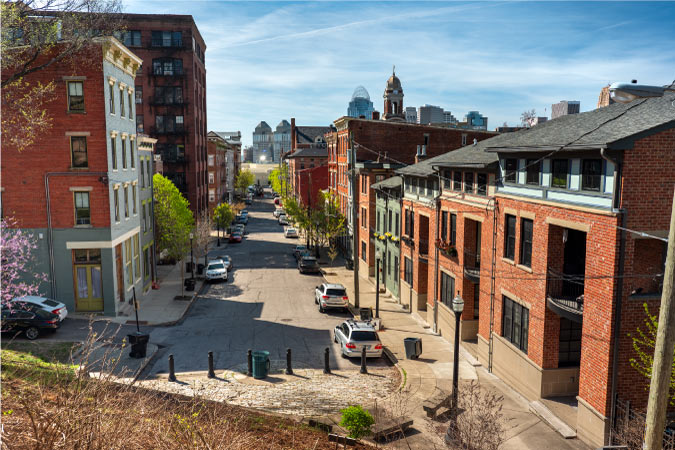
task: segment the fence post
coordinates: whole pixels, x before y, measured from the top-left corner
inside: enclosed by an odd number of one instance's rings
[[[330,374],[331,372],[329,364],[329,348],[325,348],[324,357],[324,373],[326,374]]]
[[[248,376],[252,376],[252,351],[250,348],[247,353],[247,374]]]
[[[174,355],[170,354],[168,358],[169,368],[169,375],[168,379],[171,383],[177,381],[175,374],[174,359]]]
[[[293,375],[291,354],[291,350],[289,347],[287,350],[287,363],[286,374],[291,375]]]
[[[208,354],[208,378],[214,378],[216,377],[214,369],[214,364],[213,351],[209,351]]]

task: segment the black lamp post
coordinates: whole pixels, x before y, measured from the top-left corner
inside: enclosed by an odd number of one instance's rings
[[[221,244],[220,243],[220,226],[218,222],[217,227],[217,245],[219,248]]]
[[[379,320],[379,311],[380,283],[380,258],[382,257],[382,253],[378,250],[376,252],[376,307],[375,318]]]
[[[453,376],[452,406],[453,411],[453,416],[456,420],[456,414],[458,391],[458,375],[459,353],[460,322],[461,315],[464,308],[464,302],[458,291],[456,296],[452,302],[452,308],[455,315],[455,330],[454,353]]]
[[[193,242],[194,234],[192,233],[189,234],[191,249],[191,267],[190,265],[191,273],[191,278],[194,279],[194,269],[193,250]]]

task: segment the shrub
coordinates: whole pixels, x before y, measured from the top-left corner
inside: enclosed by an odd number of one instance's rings
[[[340,426],[344,427],[350,432],[349,437],[355,438],[357,439],[370,433],[370,427],[374,424],[374,420],[371,414],[360,406],[351,406],[341,410],[342,416],[340,423]]]

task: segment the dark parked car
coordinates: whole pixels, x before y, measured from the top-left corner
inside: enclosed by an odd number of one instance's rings
[[[36,307],[24,307],[14,304],[12,309],[6,308],[2,309],[1,316],[0,331],[16,333],[23,332],[28,340],[33,340],[39,337],[41,331],[46,330],[50,330],[54,333],[60,326],[61,322],[58,315]]]
[[[320,268],[317,260],[315,257],[307,256],[303,256],[300,260],[299,258],[298,267],[300,273],[320,273]]]

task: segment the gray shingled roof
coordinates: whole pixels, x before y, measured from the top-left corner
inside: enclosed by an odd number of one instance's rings
[[[291,154],[287,156],[287,158],[306,157],[327,157],[327,148],[325,147],[312,146],[308,148],[302,148],[297,150]]]
[[[403,182],[402,176],[394,176],[373,184],[371,187],[375,189],[389,189],[400,188]]]
[[[601,108],[579,114],[567,115],[545,122],[523,132],[514,133],[509,140],[489,147],[487,151],[502,151],[555,150],[561,148],[572,150],[579,150],[606,147],[610,149],[630,149],[635,135],[663,126],[675,126],[675,94],[667,93],[662,97],[637,100],[626,104],[617,103]]]
[[[527,129],[499,135],[426,160],[397,170],[400,175],[428,176],[434,173],[432,167],[469,167],[482,168],[498,163],[497,152],[549,151],[561,149],[572,150],[597,149],[603,147],[611,149],[629,149],[632,141],[637,135],[664,127],[675,128],[675,94],[668,93],[662,97],[638,100],[627,104],[616,103],[602,108],[578,114],[562,116]]]
[[[496,154],[488,153],[484,150],[490,145],[495,145],[515,134],[523,131],[502,134],[477,142],[475,146],[472,144],[423,161],[417,164],[407,166],[396,171],[402,175],[425,176],[434,174],[433,166],[454,167],[465,167],[484,168],[498,163],[498,157]]]
[[[311,143],[315,142],[316,137],[320,136],[323,138],[324,134],[330,132],[330,126],[296,126],[296,142],[301,144],[306,143]]]

